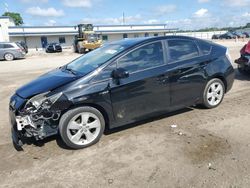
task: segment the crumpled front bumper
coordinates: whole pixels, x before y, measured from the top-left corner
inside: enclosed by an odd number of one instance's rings
[[[20,133],[17,129],[16,114],[17,109],[18,109],[27,101],[16,95],[15,95],[11,97],[9,108],[9,120],[11,127],[11,131],[13,144],[16,149],[18,150],[22,150],[22,147],[24,143],[24,141]]]
[[[24,99],[17,94],[16,94],[11,97],[9,107],[9,117],[11,126],[12,138],[14,146],[17,150],[21,150],[24,144],[31,144],[35,141],[41,140],[47,137],[52,136],[58,134],[58,126],[62,111],[68,109],[72,104],[65,95],[61,95],[56,101],[49,106],[47,105],[43,106],[39,106],[39,108],[33,110],[29,110],[30,107],[27,107],[27,99]]]

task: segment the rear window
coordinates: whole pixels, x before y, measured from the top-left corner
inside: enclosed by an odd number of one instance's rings
[[[22,49],[24,48],[20,43],[16,43],[17,46]]]
[[[196,44],[193,41],[189,40],[169,40],[168,42],[168,46],[170,55],[170,59],[172,62],[177,61],[179,61],[193,58],[199,56],[199,51]]]
[[[213,46],[209,43],[201,40],[199,42],[198,40],[199,47],[203,54],[206,55],[210,54],[212,47]]]
[[[14,46],[10,44],[4,44],[3,47],[6,48],[14,48]]]

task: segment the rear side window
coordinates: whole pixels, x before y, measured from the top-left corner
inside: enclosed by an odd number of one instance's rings
[[[213,46],[209,43],[201,40],[199,42],[198,40],[199,47],[203,54],[206,55],[210,54],[212,47]]]
[[[14,48],[14,46],[10,44],[4,44],[4,46],[3,44],[4,48]]]
[[[189,40],[169,40],[168,42],[168,46],[170,55],[170,59],[172,62],[175,61],[179,61],[187,59],[190,59],[199,56],[199,51],[196,44],[193,41]]]

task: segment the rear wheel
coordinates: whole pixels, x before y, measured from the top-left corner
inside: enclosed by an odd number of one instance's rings
[[[220,104],[223,100],[225,92],[225,86],[223,82],[219,79],[215,78],[215,79],[210,80],[207,84],[203,93],[203,105],[207,108],[212,109],[210,108],[214,108],[220,105]]]
[[[92,107],[81,107],[69,111],[64,114],[61,119],[59,125],[59,131],[62,138],[62,139],[67,146],[74,149],[81,149],[92,145],[98,142],[102,135],[104,130],[105,124],[105,122],[102,114],[96,109]]]
[[[14,60],[14,55],[10,53],[6,53],[4,56],[4,59],[8,61],[10,61]]]

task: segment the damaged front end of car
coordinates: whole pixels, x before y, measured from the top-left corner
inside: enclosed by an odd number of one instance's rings
[[[11,102],[10,105],[10,110],[12,114],[12,118],[11,122],[12,126],[12,136],[14,144],[18,147],[20,147],[27,142],[27,139],[32,138],[36,140],[41,140],[47,137],[58,134],[58,126],[61,115],[64,111],[66,109],[70,107],[71,103],[66,96],[62,93],[53,94],[51,95],[49,91],[45,93],[39,94],[35,96],[30,99],[25,101],[23,105],[19,107],[19,108],[15,106],[15,102]],[[12,98],[15,101],[15,97]]]

